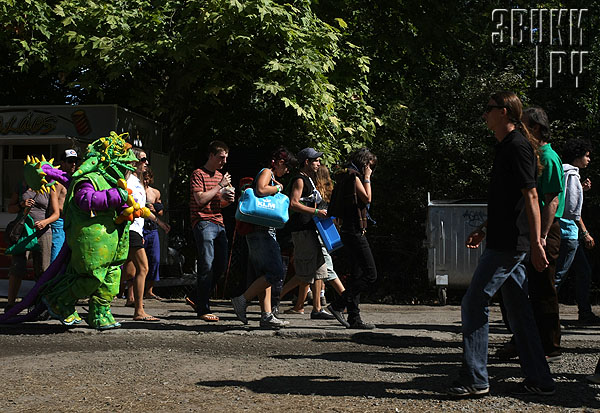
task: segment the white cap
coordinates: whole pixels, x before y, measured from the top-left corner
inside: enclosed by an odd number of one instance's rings
[[[72,158],[78,158],[78,155],[76,151],[72,149],[68,149],[64,151],[64,154],[63,159]]]

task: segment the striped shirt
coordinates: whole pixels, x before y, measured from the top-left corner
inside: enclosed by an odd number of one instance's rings
[[[218,171],[211,172],[203,167],[193,172],[190,182],[190,209],[192,228],[200,221],[209,221],[219,225],[224,226],[221,210],[221,200],[219,192],[210,202],[203,206],[199,205],[194,197],[194,193],[199,192],[206,192],[212,189],[219,184],[223,177],[222,173]]]

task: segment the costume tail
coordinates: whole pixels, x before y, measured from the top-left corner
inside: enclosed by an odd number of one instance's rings
[[[23,300],[0,316],[0,324],[14,324],[29,321],[35,321],[40,314],[44,311],[45,305],[38,300],[38,295],[41,289],[48,283],[64,272],[66,265],[71,255],[71,251],[66,242],[63,247],[55,259],[41,276],[32,289]],[[35,306],[33,310],[21,315],[19,314],[25,309]]]

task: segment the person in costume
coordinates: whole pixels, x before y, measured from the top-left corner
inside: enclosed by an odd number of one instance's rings
[[[140,207],[127,188],[125,179],[127,172],[132,170],[131,162],[138,161],[123,136],[111,131],[110,136],[98,139],[89,145],[81,166],[72,176],[54,167],[51,160],[29,158],[25,162],[25,179],[31,188],[45,193],[58,182],[68,188],[64,206],[66,245],[57,258],[25,301],[24,305],[31,304],[38,291],[51,317],[58,319],[65,325],[80,324],[81,318],[75,309],[76,302],[82,298],[89,298],[89,310],[87,321],[91,327],[102,330],[119,327],[120,323],[116,321],[110,311],[110,303],[118,292],[120,277],[120,267],[127,258],[130,222],[137,217],[154,217],[146,207]],[[0,322],[13,322],[20,319],[13,317],[24,308],[20,307],[0,318]]]

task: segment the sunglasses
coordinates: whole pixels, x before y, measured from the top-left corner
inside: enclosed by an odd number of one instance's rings
[[[140,163],[144,163],[149,162],[147,157],[143,157],[141,158],[140,158],[138,162]]]
[[[485,113],[489,113],[490,112],[494,109],[496,108],[501,109],[505,108],[505,106],[497,105],[487,105],[485,111]]]

